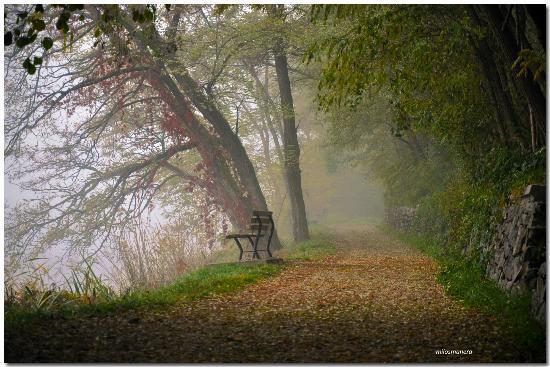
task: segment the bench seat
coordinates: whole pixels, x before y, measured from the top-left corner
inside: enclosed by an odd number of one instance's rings
[[[255,233],[236,233],[234,234],[230,234],[225,237],[226,239],[243,238],[255,237],[259,235]],[[258,236],[262,237],[266,235],[265,234],[261,234]]]

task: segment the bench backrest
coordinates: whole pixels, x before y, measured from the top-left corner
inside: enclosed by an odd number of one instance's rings
[[[274,232],[275,225],[273,220],[271,211],[263,211],[253,210],[253,215],[251,219],[251,224],[249,225],[250,229],[258,232],[258,234],[265,233],[269,230],[270,232],[268,240],[268,243],[270,243]]]

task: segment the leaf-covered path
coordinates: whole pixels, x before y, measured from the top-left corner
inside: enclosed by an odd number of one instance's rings
[[[508,332],[495,319],[467,309],[445,295],[442,286],[436,283],[437,264],[420,253],[379,232],[373,226],[359,231],[339,231],[333,237],[339,254],[322,260],[291,263],[282,273],[236,293],[214,296],[160,310],[136,311],[108,316],[94,316],[76,319],[43,321],[31,330],[16,334],[6,333],[6,360],[10,362],[20,361],[83,362],[360,362],[461,362],[518,361]],[[436,354],[440,350],[472,350],[471,354],[458,355]]]

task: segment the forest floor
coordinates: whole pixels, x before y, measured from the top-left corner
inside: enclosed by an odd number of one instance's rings
[[[374,226],[363,226],[362,230],[340,229],[333,231],[333,241],[337,248],[336,255],[317,260],[288,262],[283,271],[237,292],[211,296],[158,309],[131,310],[113,314],[44,320],[33,323],[29,329],[5,331],[5,360],[9,362],[223,362],[340,362],[511,362],[520,360],[507,327],[498,319],[465,307],[445,295],[443,287],[436,282],[437,264],[418,251],[381,232]],[[437,354],[442,349],[448,351],[464,351],[471,354]]]

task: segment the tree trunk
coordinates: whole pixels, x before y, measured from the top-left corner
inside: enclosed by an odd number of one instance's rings
[[[268,210],[266,201],[256,176],[254,168],[239,138],[233,131],[227,120],[214,104],[205,97],[197,84],[186,71],[180,72],[170,70],[158,57],[153,67],[158,81],[164,85],[164,91],[160,85],[153,85],[169,104],[197,145],[197,149],[205,162],[213,171],[213,177],[216,181],[212,190],[213,194],[217,194],[219,200],[230,217],[233,225],[242,231],[248,222],[253,210]],[[148,54],[150,49],[163,54],[169,59],[174,56],[160,47],[163,43],[159,41],[160,37],[155,29],[150,29],[147,35],[137,31],[130,22],[125,22],[126,28],[135,35],[134,39],[141,51]],[[212,126],[216,134],[211,134],[195,117],[188,101],[198,110]],[[280,249],[281,245],[276,232],[272,239],[271,249],[275,250]]]
[[[207,168],[211,170],[210,175],[214,181],[212,186],[206,188],[213,195],[226,211],[233,226],[238,229],[243,229],[248,222],[248,217],[253,209],[248,201],[244,198],[240,189],[221,153],[222,148],[216,138],[210,134],[204,126],[197,121],[188,103],[171,78],[157,71],[148,74],[150,83],[159,93],[162,99],[172,110],[188,134],[190,139],[196,143],[197,149]]]
[[[259,106],[263,113],[270,132],[272,137],[274,141],[276,153],[280,163],[283,163],[284,159],[282,151],[279,140],[279,134],[277,133],[275,125],[271,116],[271,111],[270,106],[271,102],[271,97],[267,88],[267,85],[264,85],[259,78],[253,66],[249,65],[249,71],[255,82],[256,88],[260,96],[260,101]]]
[[[502,28],[504,24],[504,18],[496,5],[480,5],[474,7],[477,13],[483,13],[488,20],[489,27],[497,44],[497,51],[494,57],[499,57],[504,61],[505,70],[499,70],[499,72],[505,72],[509,74],[512,65],[517,58],[520,50],[513,35],[508,27]],[[517,86],[519,94],[525,98],[525,113],[528,113],[528,106],[530,106],[533,118],[537,125],[546,127],[546,99],[539,87],[531,78],[510,76]],[[530,119],[526,116],[522,120],[524,130],[530,131]]]
[[[499,69],[493,58],[488,43],[483,39],[476,40],[471,37],[471,44],[477,56],[481,73],[483,77],[482,80],[486,86],[486,89],[494,105],[496,118],[496,128],[500,135],[504,137],[504,143],[507,144],[515,139],[518,135],[516,128],[518,118],[514,112],[513,103],[510,96],[506,93],[507,87],[502,75],[499,75]],[[472,7],[468,8],[472,20],[475,25],[482,26],[484,25]],[[520,145],[525,145],[525,139],[521,139]]]
[[[263,117],[262,122],[266,130],[265,134],[269,141],[270,135],[273,140],[274,144],[277,161],[280,166],[284,168],[284,160],[283,151],[281,143],[282,131],[281,117],[275,104],[270,94],[268,86],[268,65],[265,66],[265,72],[264,81],[262,82],[253,64],[245,60],[243,62],[246,66],[255,83],[255,87],[250,92],[255,96],[258,106],[262,113]],[[281,187],[278,174],[277,177],[271,168],[269,172],[271,179],[274,197],[272,202],[277,204],[279,212],[286,198],[286,172],[283,170],[281,177],[284,184]]]
[[[286,55],[280,42],[277,42],[275,49],[275,63],[281,101],[281,105],[283,118],[283,139],[284,163],[287,187],[291,206],[291,215],[293,230],[293,236],[295,241],[302,241],[309,238],[309,233],[305,207],[301,184],[301,174],[299,165],[300,151],[295,123],[295,118],[291,88],[288,71],[288,65]]]

